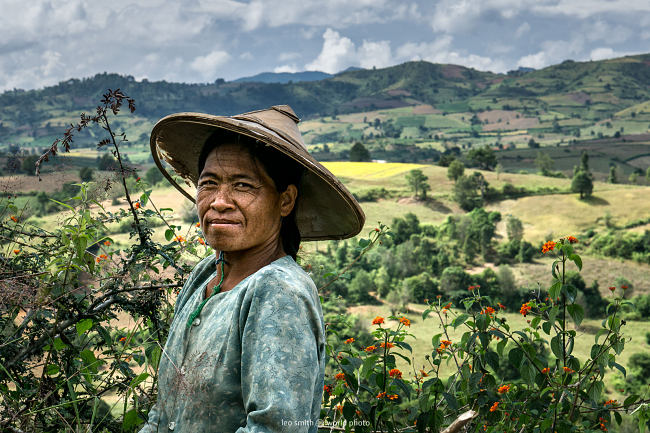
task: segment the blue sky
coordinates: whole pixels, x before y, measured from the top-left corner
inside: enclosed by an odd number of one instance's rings
[[[89,2],[81,0],[0,0],[0,91],[15,88],[39,88],[72,78],[88,77],[100,72],[115,72],[141,79],[187,82],[212,82],[218,78],[229,80],[262,72],[316,70],[334,73],[351,66],[380,68],[412,60],[459,64],[482,70],[504,72],[522,66],[540,68],[566,60],[597,60],[650,51],[650,0],[439,0],[431,1],[391,0],[173,0],[112,0],[108,2]]]

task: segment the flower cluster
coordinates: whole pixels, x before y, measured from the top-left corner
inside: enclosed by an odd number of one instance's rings
[[[395,378],[401,379],[402,377],[402,373],[399,369],[395,368],[389,371],[389,376]]]
[[[510,390],[511,386],[512,385],[501,385],[497,390],[498,393],[500,394],[504,394],[508,392]]]
[[[607,423],[607,420],[601,417],[599,417],[599,428],[603,431],[607,431],[607,428],[605,424]]]
[[[532,308],[532,306],[528,303],[523,303],[520,309],[520,314],[522,314],[525,318]]]
[[[480,285],[472,285],[468,287],[468,291],[474,291],[475,289],[479,289],[480,287]]]
[[[373,319],[372,324],[373,325],[379,325],[384,323],[384,318],[380,316],[377,316]]]
[[[493,307],[487,306],[479,313],[482,314],[486,314],[491,316],[491,315],[495,313],[495,309]]]
[[[352,337],[347,339],[343,342],[346,344],[351,344],[356,340]]]
[[[380,342],[380,347],[384,348],[385,347],[389,349],[393,348],[394,346],[394,344],[390,342],[385,342],[387,343],[382,342],[381,344]]]
[[[410,325],[410,320],[404,317],[401,317],[399,320],[403,325],[409,327]]]
[[[576,237],[572,236],[567,236],[566,239],[570,244],[573,244],[578,243],[578,239]]]
[[[554,250],[554,248],[556,244],[554,241],[548,241],[543,245],[542,249],[542,253],[546,253],[549,251]]]
[[[550,370],[548,367],[543,368],[541,371],[543,374],[548,374]]]
[[[438,353],[441,353],[445,351],[452,343],[451,341],[447,340],[441,340],[441,342],[439,346],[436,350]]]
[[[175,241],[181,243],[186,242],[186,239],[182,236],[179,235],[175,237]]]
[[[564,372],[570,374],[570,373],[574,373],[575,371],[572,369],[568,367],[564,366],[563,368]]]
[[[96,262],[99,263],[102,261],[108,260],[108,256],[105,254],[101,254],[96,258]]]
[[[494,412],[498,409],[499,403],[498,401],[496,402],[491,406],[489,410],[490,412]]]
[[[369,353],[374,351],[376,350],[376,346],[373,345],[366,347],[364,350]]]
[[[341,372],[335,375],[335,379],[338,380],[344,380],[345,378],[345,374]]]

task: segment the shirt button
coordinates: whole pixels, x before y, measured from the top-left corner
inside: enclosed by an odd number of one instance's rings
[[[176,423],[173,421],[171,422],[169,422],[168,427],[169,430],[173,431],[175,428]]]
[[[194,325],[192,326],[199,326],[201,322],[200,318],[195,318],[195,319],[192,324]]]

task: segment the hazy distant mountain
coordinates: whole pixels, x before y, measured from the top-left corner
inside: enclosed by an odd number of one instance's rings
[[[248,77],[243,77],[232,81],[235,82],[247,82],[270,83],[280,83],[285,84],[291,82],[301,82],[316,81],[332,77],[334,75],[318,71],[304,71],[295,73],[285,72],[281,73],[267,72],[260,73],[256,75]]]

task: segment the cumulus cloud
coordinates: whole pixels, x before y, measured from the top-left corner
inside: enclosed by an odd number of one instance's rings
[[[400,61],[413,60],[424,60],[435,63],[459,64],[481,70],[488,70],[496,72],[504,72],[507,68],[503,61],[485,56],[462,52],[453,48],[453,38],[449,35],[439,37],[435,41],[420,43],[408,43],[404,44],[397,49],[397,57]]]
[[[323,35],[323,43],[321,51],[318,57],[304,67],[308,70],[316,70],[331,73],[336,73],[350,66],[360,66],[364,68],[370,68],[375,67],[380,68],[392,65],[396,61],[392,58],[390,43],[389,41],[375,41],[363,40],[361,45],[358,48],[350,38],[341,35],[336,31],[328,28]]]
[[[220,66],[226,63],[231,56],[226,52],[221,50],[215,50],[206,55],[196,57],[190,64],[190,68],[198,72],[204,79],[211,80],[216,76]]]
[[[298,67],[294,64],[290,64],[292,65],[282,65],[274,68],[273,72],[278,73],[294,73],[299,71]]]

